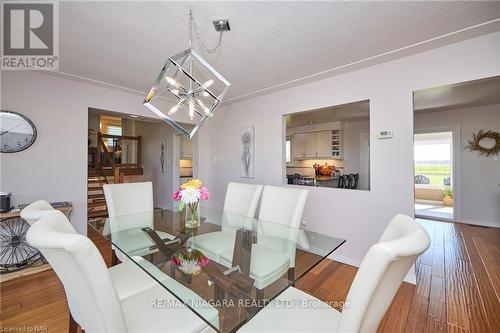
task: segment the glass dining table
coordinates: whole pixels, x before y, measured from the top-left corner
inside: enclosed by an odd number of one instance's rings
[[[199,228],[185,228],[185,214],[176,210],[159,209],[149,212],[120,216],[88,222],[91,226],[111,242],[114,254],[133,262],[160,285],[170,292],[181,305],[185,306],[218,332],[234,332],[268,304],[273,299],[296,282],[346,242],[344,239],[329,236],[302,228],[297,228],[230,213],[203,208],[200,209],[201,223]],[[166,304],[160,306],[176,306]]]

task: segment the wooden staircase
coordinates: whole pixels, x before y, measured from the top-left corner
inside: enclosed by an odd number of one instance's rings
[[[108,183],[106,176],[88,176],[88,201],[87,205],[88,209],[88,219],[104,218],[108,217],[107,208],[102,186]]]
[[[132,176],[143,175],[143,170],[141,162],[141,151],[142,141],[141,136],[121,136],[104,134],[98,131],[97,136],[97,147],[88,147],[88,220],[108,217],[108,212],[102,186],[108,183],[108,179],[115,184],[125,182],[125,177]],[[126,147],[136,147],[135,156],[131,159],[137,163],[122,163],[122,159],[121,155]],[[135,141],[135,146],[130,143]],[[109,140],[113,142],[109,146]]]

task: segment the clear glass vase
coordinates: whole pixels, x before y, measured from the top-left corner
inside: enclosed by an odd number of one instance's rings
[[[186,217],[185,223],[185,227],[188,228],[194,229],[199,227],[200,225],[199,203],[195,203],[193,204],[187,204],[186,207],[185,217]]]

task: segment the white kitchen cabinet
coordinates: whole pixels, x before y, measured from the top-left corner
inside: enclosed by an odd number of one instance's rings
[[[315,158],[317,155],[316,142],[317,144],[317,137],[316,133],[305,133],[304,136],[304,157],[307,158]]]
[[[324,131],[320,132],[316,132],[316,156],[319,157],[331,158],[332,156],[332,131]]]
[[[342,159],[342,149],[343,145],[342,138],[342,130],[336,129],[337,130],[320,131],[316,132],[300,133],[294,134],[292,137],[292,156],[293,160],[316,159]]]
[[[305,138],[305,134],[294,134],[292,138],[292,153],[293,159],[300,159],[304,158],[304,150]]]
[[[180,159],[192,159],[193,157],[193,145],[192,141],[184,136],[181,136],[180,157]]]

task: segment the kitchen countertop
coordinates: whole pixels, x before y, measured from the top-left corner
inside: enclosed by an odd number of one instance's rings
[[[336,180],[340,177],[336,176],[329,176],[322,175],[318,176],[315,176],[316,181],[321,181]]]

